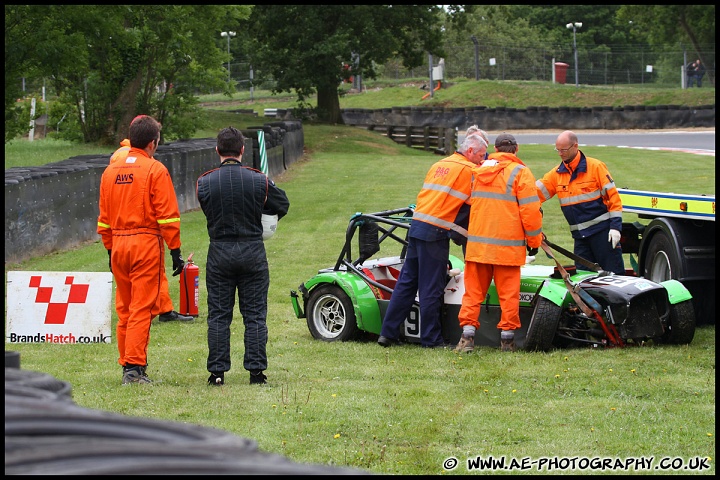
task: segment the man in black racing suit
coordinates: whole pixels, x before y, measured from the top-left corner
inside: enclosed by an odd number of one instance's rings
[[[275,215],[280,219],[288,213],[289,203],[286,193],[262,172],[243,165],[241,160],[244,149],[244,135],[232,126],[219,131],[216,149],[222,165],[201,175],[197,182],[197,198],[206,217],[210,243],[207,257],[206,278],[208,309],[208,352],[207,368],[210,373],[207,384],[215,386],[225,385],[224,373],[231,369],[230,334],[236,291],[244,326],[244,368],[250,372],[250,384],[265,384],[267,378],[263,373],[267,368],[267,299],[270,277],[263,237],[262,214]]]

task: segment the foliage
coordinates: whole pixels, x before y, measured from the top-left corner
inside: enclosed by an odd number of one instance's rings
[[[228,21],[237,21],[249,14],[250,6],[199,5],[191,6],[164,5],[51,5],[40,8],[29,6],[12,7],[10,11],[18,24],[33,29],[33,49],[26,53],[30,65],[51,82],[55,94],[64,102],[73,105],[85,141],[102,141],[113,144],[123,138],[131,119],[139,113],[151,114],[163,123],[163,135],[170,139],[192,134],[187,117],[198,113],[193,104],[196,93],[226,86],[222,68],[223,52],[216,25]],[[6,17],[6,67],[8,62],[8,43],[24,42],[20,35],[26,31],[18,27],[8,30]],[[14,84],[27,72],[23,69],[6,72],[6,84]]]
[[[491,78],[489,70],[500,70],[498,77],[517,79],[545,79],[552,59],[566,63],[574,57],[574,40],[577,42],[578,64],[583,67],[580,73],[584,84],[667,82],[678,79],[678,67],[686,63],[682,57],[682,47],[694,33],[697,48],[705,44],[706,65],[714,65],[714,6],[693,6],[693,15],[697,14],[697,24],[691,23],[689,35],[679,24],[678,15],[685,7],[658,6],[647,9],[642,6],[584,5],[479,5],[470,15],[467,29],[448,28],[446,38],[448,55],[447,62],[455,72],[473,72],[473,53],[469,49],[469,35],[473,34],[479,44],[480,78]],[[675,30],[665,35],[658,35],[659,25],[675,24]],[[575,34],[566,28],[568,23],[582,22]],[[488,68],[488,58],[497,58],[498,68]],[[645,73],[645,65],[655,66],[653,76]]]
[[[27,133],[29,129],[29,117],[24,117],[25,110],[18,102],[23,96],[23,76],[32,75],[36,72],[38,62],[34,57],[33,33],[34,27],[32,23],[33,13],[45,7],[38,6],[5,5],[5,94],[4,98],[5,120],[5,139],[6,143],[19,135]]]
[[[84,140],[81,129],[80,120],[77,116],[77,111],[73,105],[62,101],[60,98],[55,101],[49,102],[48,123],[48,137],[77,142],[82,142]]]
[[[13,135],[13,138],[19,135],[29,134],[30,128],[30,124],[31,120],[36,120],[41,116],[46,113],[47,105],[41,101],[36,101],[35,110],[34,115],[31,115],[32,107],[32,98],[28,97],[23,99],[18,99],[14,106],[11,110],[12,114],[9,119],[7,117],[5,122],[6,130],[6,144],[8,140],[8,135]]]
[[[164,141],[191,136],[194,123],[203,121],[193,101],[195,95],[214,92],[234,93],[236,86],[228,83],[224,63],[232,58],[250,58],[257,74],[254,85],[266,85],[277,93],[293,92],[297,98],[295,107],[309,117],[340,124],[338,82],[356,74],[367,82],[402,65],[424,75],[429,65],[428,53],[463,72],[475,72],[471,35],[481,43],[481,59],[498,58],[498,69],[482,68],[481,78],[505,79],[505,68],[516,68],[513,79],[547,80],[550,60],[573,57],[573,44],[565,23],[579,21],[584,25],[577,32],[579,64],[601,79],[582,83],[669,83],[678,78],[677,66],[685,63],[677,52],[679,47],[708,65],[708,85],[714,84],[715,5],[565,5],[451,5],[447,6],[417,5],[343,5],[339,6],[259,5],[5,5],[5,98],[6,142],[27,131],[16,101],[26,95],[24,81],[34,82],[27,91],[39,91],[39,82],[47,82],[48,93],[75,111],[66,117],[63,135],[82,136],[85,141],[114,145],[125,136],[128,123],[138,113],[154,114],[163,124]],[[218,35],[221,30],[237,31],[237,38],[230,42]],[[656,65],[658,74],[646,75],[642,65]]]
[[[467,50],[461,50],[453,46],[465,43],[472,37],[480,44],[487,47],[491,46],[510,45],[512,49],[506,62],[522,66],[527,75],[539,68],[537,62],[543,58],[533,54],[533,48],[545,40],[540,29],[523,16],[513,16],[506,5],[482,5],[467,13],[467,26],[463,27],[455,23],[448,21],[445,27],[444,49],[446,53],[446,62],[458,67],[461,71],[474,71],[474,55],[468,55]],[[492,47],[484,49],[483,64],[487,66],[487,59],[502,56],[492,52]],[[521,79],[531,79],[527,76]]]
[[[252,39],[253,62],[261,76],[270,76],[276,81],[275,92],[296,91],[300,105],[317,92],[317,115],[320,120],[331,123],[343,123],[339,112],[338,83],[352,74],[372,78],[377,76],[376,66],[393,57],[402,58],[406,67],[410,68],[422,64],[426,52],[441,54],[440,6],[431,5],[425,6],[412,5],[256,5],[247,23],[247,36]],[[351,65],[351,70],[343,69],[344,64]]]
[[[704,62],[710,59],[704,58],[708,53],[700,47],[704,44],[715,44],[715,5],[622,5],[618,11],[618,18],[631,23],[636,30],[636,34],[645,38],[649,43],[660,44],[680,43],[688,46],[692,45],[694,52]],[[714,50],[713,59],[705,65],[714,65]]]

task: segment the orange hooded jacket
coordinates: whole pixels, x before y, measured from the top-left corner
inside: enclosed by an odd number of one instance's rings
[[[466,261],[497,265],[520,266],[525,264],[527,247],[538,248],[542,240],[542,224],[541,203],[537,195],[534,176],[518,157],[509,153],[497,152],[492,154],[480,165],[473,169],[473,178],[468,241],[465,256]]]

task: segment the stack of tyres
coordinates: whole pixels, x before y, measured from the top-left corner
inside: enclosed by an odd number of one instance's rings
[[[282,456],[258,451],[256,442],[221,430],[183,423],[133,417],[80,407],[72,399],[71,385],[44,373],[5,367],[5,475],[134,475],[138,474],[187,475],[267,474],[282,475],[354,475],[367,473],[356,469],[296,463]]]

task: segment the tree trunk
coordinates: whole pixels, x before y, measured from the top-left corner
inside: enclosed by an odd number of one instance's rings
[[[329,85],[325,86],[318,86],[317,93],[317,110],[318,120],[321,122],[331,124],[344,124],[344,122],[340,111],[338,89],[337,85]]]
[[[139,70],[134,79],[127,84],[122,90],[111,106],[111,118],[108,119],[109,130],[107,132],[107,137],[112,141],[113,139],[117,145],[122,139],[127,138],[130,123],[136,115],[135,104],[136,97],[142,85],[142,72]],[[113,117],[119,110],[120,118]]]

